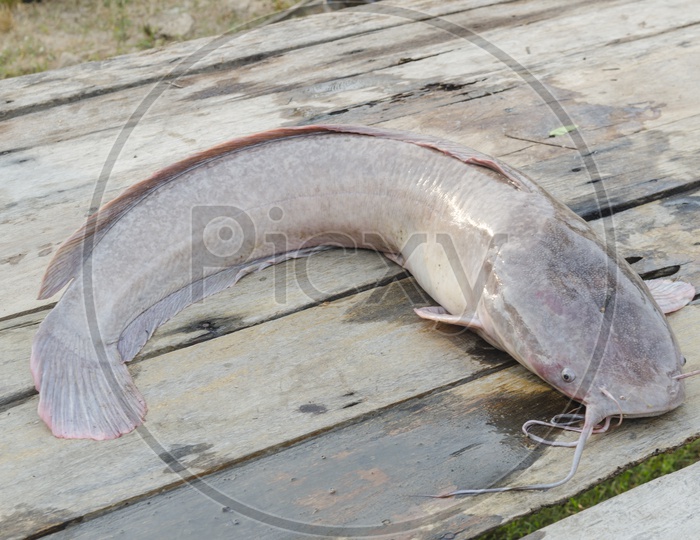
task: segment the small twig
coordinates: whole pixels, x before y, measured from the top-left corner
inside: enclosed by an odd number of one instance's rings
[[[508,138],[528,142],[550,146],[559,148],[563,148],[573,150],[577,150],[577,148],[561,144],[555,144],[537,140],[511,135],[507,133],[503,134]]]
[[[499,154],[494,157],[501,158],[515,154],[526,150],[532,148],[533,145],[529,145],[522,148],[509,152],[503,154]]]

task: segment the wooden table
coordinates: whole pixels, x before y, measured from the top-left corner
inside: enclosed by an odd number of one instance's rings
[[[38,400],[28,369],[29,348],[38,324],[57,300],[35,301],[41,277],[53,251],[95,207],[165,165],[230,138],[280,126],[326,122],[384,126],[445,137],[496,156],[525,171],[609,237],[640,273],[678,277],[700,286],[700,146],[697,89],[700,85],[700,4],[690,1],[459,0],[443,2],[411,0],[289,21],[240,35],[193,41],[138,54],[0,82],[0,279],[2,286],[0,305],[0,537],[35,537],[54,532],[60,537],[190,538],[204,531],[214,538],[289,538],[387,535],[391,538],[469,538],[547,504],[557,503],[643,459],[700,435],[700,379],[688,379],[686,404],[655,419],[632,420],[589,443],[577,476],[554,490],[445,500],[413,497],[455,488],[548,481],[562,477],[570,467],[570,450],[534,446],[518,430],[526,419],[545,419],[568,406],[563,397],[469,332],[420,320],[410,308],[431,302],[401,269],[374,253],[327,252],[251,275],[234,288],[191,307],[161,328],[129,368],[149,405],[146,427],[114,441],[58,440],[35,414]],[[700,368],[698,301],[669,318],[692,369]],[[550,137],[552,129],[577,125],[574,134]]]

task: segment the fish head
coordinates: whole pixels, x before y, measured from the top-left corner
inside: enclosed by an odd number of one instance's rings
[[[595,408],[601,419],[611,415],[650,416],[662,414],[680,405],[684,399],[684,381],[676,379],[685,361],[665,316],[654,301],[647,287],[627,263],[605,247],[582,220],[571,224],[559,219],[542,234],[517,243],[511,242],[503,246],[481,301],[485,331],[495,343],[548,383],[572,399]]]

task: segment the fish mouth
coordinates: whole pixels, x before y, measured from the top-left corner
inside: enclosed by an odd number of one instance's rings
[[[604,387],[598,387],[599,396],[605,396],[606,410],[610,416],[619,416],[627,418],[635,418],[660,416],[676,408],[682,404],[685,398],[685,388],[682,380],[677,380],[670,376],[667,385],[660,384],[642,391],[619,393],[614,394]],[[588,401],[593,401],[589,395]]]

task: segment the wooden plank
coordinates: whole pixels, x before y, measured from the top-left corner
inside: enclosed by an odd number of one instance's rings
[[[522,422],[533,417],[542,418],[565,410],[567,401],[518,365],[457,387],[388,409],[373,417],[266,457],[215,473],[195,484],[140,501],[129,507],[67,528],[58,538],[89,538],[120,530],[126,537],[146,538],[153,530],[164,536],[206,529],[212,538],[238,537],[297,538],[300,532],[328,537],[351,537],[390,534],[392,538],[434,539],[449,535],[467,539],[542,506],[561,502],[652,453],[683,444],[691,433],[697,436],[700,405],[700,379],[688,379],[688,400],[681,408],[660,417],[625,421],[622,426],[595,438],[588,444],[577,475],[566,485],[546,492],[518,492],[448,500],[426,499],[415,495],[468,487],[545,482],[563,477],[569,470],[572,450],[534,446],[518,431]],[[700,338],[690,330],[700,324],[700,305],[672,315],[670,321],[688,355],[690,368],[700,366]],[[196,456],[185,456],[183,463],[197,462]]]
[[[185,155],[230,137],[284,124],[324,120],[384,125],[444,135],[487,152],[503,155],[516,166],[523,166],[558,196],[582,212],[589,212],[596,195],[575,151],[550,146],[545,135],[558,121],[535,93],[494,58],[463,40],[446,41],[445,32],[419,24],[387,28],[362,38],[362,53],[349,54],[358,47],[357,38],[338,39],[334,48],[326,44],[301,48],[286,56],[221,72],[205,72],[186,77],[159,97],[128,140],[110,176],[105,198],[113,197],[126,186]],[[4,176],[4,208],[0,231],[3,239],[0,278],[8,287],[0,293],[0,316],[10,316],[47,304],[32,299],[51,251],[80,224],[94,195],[95,183],[123,126],[152,88],[142,84],[2,122],[1,128],[15,150],[0,156],[0,168]],[[667,119],[693,116],[697,103],[693,91],[698,70],[688,70],[672,103],[630,106],[628,93],[610,86],[609,72],[603,71],[613,54],[602,49],[581,62],[579,47],[600,47],[612,38],[601,31],[591,34],[590,41],[569,43],[567,56],[541,53],[536,70],[546,83],[593,81],[571,89],[583,95],[574,100],[569,92],[556,94],[572,105],[576,120],[604,158],[600,165],[619,203],[629,200],[639,188],[645,197],[694,182],[698,155],[695,121],[665,123]],[[695,11],[665,10],[648,1],[638,8],[653,21],[653,28],[636,25],[628,40],[613,46],[615,66],[629,61],[640,65],[639,76],[622,75],[625,88],[667,73],[659,67],[670,60],[683,66],[697,57]],[[562,46],[571,25],[599,19],[599,8],[580,5],[575,10],[550,8],[549,17],[513,30],[482,15],[488,36],[497,43],[516,36],[528,43],[533,35],[542,35],[543,42]],[[667,151],[669,141],[686,149],[684,159],[677,159]],[[641,132],[623,145],[618,137],[646,127],[661,131]],[[610,21],[622,16],[624,3],[610,4]],[[468,23],[473,13],[469,11],[448,19]],[[572,64],[589,78],[570,75]],[[265,32],[293,33],[290,26]],[[538,3],[526,3],[536,16]],[[25,179],[30,176],[36,180],[29,190]],[[510,51],[517,58],[527,53],[519,50]],[[601,98],[599,86],[605,86],[607,94]],[[630,166],[632,152],[636,156],[635,167]],[[537,140],[533,144],[512,136]]]
[[[528,540],[537,540],[563,538],[575,540],[596,537],[609,537],[621,540],[647,538],[694,538],[700,528],[700,518],[692,502],[700,489],[700,462],[683,469],[656,479],[542,529],[524,538]]]
[[[416,26],[409,15],[444,17],[447,21],[451,15],[461,15],[470,28],[491,39],[490,31],[504,28],[523,27],[564,16],[575,17],[592,13],[585,2],[572,3],[561,0],[512,2],[492,0],[451,0],[438,4],[428,1],[407,2],[400,6],[363,6],[337,13],[330,13],[304,19],[305,32],[289,31],[299,25],[298,21],[289,21],[258,30],[215,38],[205,38],[145,52],[12,79],[0,88],[0,119],[29,113],[36,110],[102,95],[122,89],[150,84],[162,78],[173,77],[173,69],[196,51],[206,52],[188,72],[201,73],[213,70],[238,68],[307,48],[361,36],[365,38],[376,32],[393,27]],[[589,46],[589,40],[595,41],[599,30],[607,34],[616,23],[615,18],[631,16],[625,7],[629,1],[607,3],[613,14],[603,25],[600,21],[575,43],[565,31],[565,25],[552,25],[560,31],[556,50],[540,44],[537,53],[566,50],[578,46]],[[662,30],[676,11],[675,6],[654,18],[648,18],[649,10],[655,8],[651,2],[641,3],[632,15],[628,37],[653,35]],[[507,4],[508,15],[504,17],[498,8],[498,4]],[[511,43],[518,46],[524,42],[518,38]],[[415,28],[411,29],[403,34],[414,34]],[[402,8],[408,11],[402,16]]]
[[[151,84],[162,79],[173,78],[181,66],[197,61],[190,71],[199,72],[224,68],[235,68],[262,61],[269,57],[277,56],[302,48],[333,41],[341,37],[360,35],[397,23],[384,17],[371,17],[355,14],[329,15],[311,18],[305,23],[310,32],[291,34],[279,30],[283,23],[257,31],[203,38],[141,53],[126,55],[11,79],[3,82],[0,100],[3,106],[0,112],[0,119],[19,116],[43,110],[47,108],[83,100],[128,88]]]
[[[348,37],[363,36],[392,27],[413,24],[407,16],[401,17],[401,8],[415,13],[442,17],[448,20],[457,17],[469,28],[489,39],[500,29],[522,31],[527,40],[518,35],[508,43],[510,53],[521,56],[567,52],[577,47],[588,48],[603,35],[608,36],[619,31],[620,21],[625,20],[627,41],[654,35],[665,30],[670,19],[674,19],[680,8],[691,18],[692,7],[681,1],[667,2],[668,10],[661,10],[652,2],[638,2],[634,11],[628,9],[629,1],[606,2],[606,10],[609,15],[605,20],[597,19],[594,26],[584,19],[581,24],[589,30],[572,41],[567,25],[555,22],[560,18],[592,17],[596,12],[585,2],[547,1],[528,1],[512,2],[488,0],[454,0],[437,3],[425,1],[404,2],[399,6],[364,6],[341,12],[306,18],[303,24],[308,31],[301,33],[289,31],[299,21],[290,21],[216,41],[212,52],[197,62],[192,71],[199,72],[243,66],[320,44],[336,42]],[[172,74],[173,66],[213,41],[210,37],[159,49],[12,79],[0,89],[0,118],[24,114],[38,108],[80,100],[125,88],[148,84]],[[556,34],[555,48],[550,47],[546,40],[532,38],[531,26],[542,23],[551,25],[543,35]],[[498,8],[498,4],[507,4],[507,15]]]
[[[546,386],[518,367],[495,374],[475,383],[406,402],[365,420],[240,467],[234,467],[207,477],[201,490],[216,490],[218,501],[203,497],[199,490],[184,486],[164,496],[150,497],[124,509],[69,528],[55,536],[59,538],[86,538],[102,536],[107,531],[119,531],[126,537],[146,537],[154,531],[166,538],[179,531],[206,530],[211,539],[233,534],[238,538],[290,538],[296,532],[314,533],[325,538],[369,536],[371,532],[396,535],[435,522],[434,512],[445,505],[414,495],[441,492],[466,474],[473,485],[486,485],[495,479],[517,474],[541,456],[541,451],[526,443],[519,431],[522,423],[535,415],[554,415],[566,406],[566,399],[552,394]],[[259,521],[246,514],[246,507],[264,510]],[[222,506],[227,506],[232,512],[222,512]]]
[[[0,493],[0,532],[9,537],[34,534],[60,524],[182,482],[178,476],[164,471],[163,461],[143,442],[152,436],[169,451],[184,446],[198,449],[190,462],[193,472],[206,473],[330,428],[376,410],[514,363],[505,353],[495,353],[467,330],[439,329],[414,316],[411,306],[423,300],[417,287],[396,283],[322,305],[135,364],[130,371],[148,403],[147,430],[111,441],[64,440],[53,438],[36,414],[37,396],[0,413],[0,431],[11,435],[0,440],[0,476],[5,487]]]
[[[599,236],[615,241],[616,248],[623,257],[632,259],[632,266],[640,275],[653,277],[659,274],[692,283],[700,293],[700,240],[697,233],[700,228],[700,190],[673,196],[628,210],[603,219],[589,222]]]

